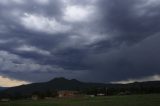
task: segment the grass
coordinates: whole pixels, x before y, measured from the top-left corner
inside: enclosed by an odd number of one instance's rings
[[[34,101],[28,100],[15,101],[5,102],[0,102],[0,106],[160,106],[160,94],[151,94],[149,95],[139,95],[121,96],[116,96],[104,97],[84,98],[65,99],[61,99],[45,100]]]

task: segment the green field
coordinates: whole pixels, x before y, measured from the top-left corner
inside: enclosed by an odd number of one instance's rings
[[[141,95],[123,96],[119,96],[101,97],[96,97],[92,98],[86,97],[82,98],[68,99],[62,99],[44,100],[35,101],[27,100],[16,101],[4,102],[0,102],[0,106],[160,106],[160,95],[156,94],[152,94],[150,95]]]

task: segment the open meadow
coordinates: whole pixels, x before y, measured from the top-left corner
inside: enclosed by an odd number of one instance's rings
[[[92,97],[76,98],[72,98],[61,99],[43,100],[34,101],[30,100],[22,100],[6,102],[0,102],[0,106],[160,106],[160,94],[151,94],[147,95],[136,95],[122,96],[118,96],[100,97],[96,97],[90,98]]]

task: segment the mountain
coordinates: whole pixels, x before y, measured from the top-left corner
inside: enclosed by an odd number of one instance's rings
[[[113,84],[95,83],[88,83],[79,81],[75,79],[71,79],[71,80],[63,78],[56,78],[47,82],[35,83],[30,84],[26,85],[16,86],[18,87],[13,87],[0,91],[0,97],[13,97],[13,98],[17,97],[17,96],[21,98],[24,97],[32,97],[30,96],[36,93],[45,94],[49,92],[53,92],[52,93],[57,91],[64,90],[80,91],[81,93],[88,94],[95,94],[99,92],[101,92],[106,93],[106,89],[107,87],[107,94],[110,95],[116,95],[121,93],[122,92],[126,92],[130,94],[135,94],[152,93],[160,93],[160,81],[141,82],[137,82],[128,84]]]
[[[7,89],[7,87],[0,87],[0,91]]]
[[[14,98],[18,96],[29,97],[34,94],[37,93],[56,92],[55,91],[65,90],[80,91],[81,91],[81,92],[86,90],[92,88],[102,88],[106,87],[107,84],[99,83],[89,83],[81,82],[75,79],[71,79],[71,80],[63,78],[57,78],[53,79],[47,82],[35,83],[30,84],[26,85],[16,86],[18,87],[12,87],[0,92],[0,98],[3,97],[12,97]],[[108,84],[108,86],[112,86],[112,84]]]
[[[81,82],[75,79],[67,80],[69,79],[61,78],[57,78],[53,79],[47,82],[35,83],[30,84],[26,85],[23,85],[15,87],[10,87],[12,88],[7,89],[4,91],[2,92],[19,92],[23,94],[24,93],[29,93],[27,94],[32,93],[38,91],[54,90],[73,90],[84,89],[92,87],[105,87],[106,85],[107,84],[95,83],[87,83]]]

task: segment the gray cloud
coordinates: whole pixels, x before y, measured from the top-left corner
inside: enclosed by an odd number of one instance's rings
[[[142,77],[149,76],[158,75],[159,73],[159,68],[160,68],[158,64],[159,64],[160,57],[158,55],[160,51],[158,47],[160,38],[159,35],[155,35],[146,39],[141,42],[129,47],[122,47],[118,49],[114,49],[106,53],[101,53],[92,55],[87,58],[86,63],[92,67],[92,74],[94,77],[94,79],[96,75],[98,80],[98,77],[100,80],[109,81],[111,80],[114,81],[124,80],[137,78],[137,79]],[[98,69],[98,73],[97,71]]]
[[[8,68],[6,69],[7,66],[1,66],[0,74],[9,77],[29,81],[42,81],[47,80],[53,77],[60,76],[76,78],[83,80],[97,81],[106,82],[123,80],[146,77],[160,74],[159,70],[160,68],[158,64],[160,59],[158,55],[160,50],[158,48],[159,42],[159,30],[160,26],[159,21],[160,15],[159,11],[160,2],[156,0],[122,0],[124,1],[116,0],[81,0],[83,1],[75,0],[35,0],[31,1],[25,0],[21,1],[19,0],[3,1],[0,2],[0,54],[1,64],[8,64]],[[25,74],[25,78],[21,76]]]

